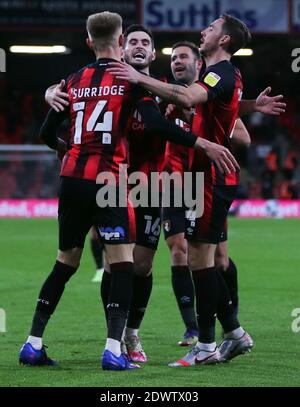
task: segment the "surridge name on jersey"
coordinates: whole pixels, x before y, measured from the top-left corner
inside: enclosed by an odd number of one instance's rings
[[[72,99],[85,98],[104,96],[123,96],[125,91],[125,86],[123,85],[114,85],[110,86],[106,85],[105,86],[95,87],[72,88],[71,89]]]

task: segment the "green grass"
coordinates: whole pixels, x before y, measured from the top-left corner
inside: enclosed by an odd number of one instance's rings
[[[172,291],[170,279],[169,254],[162,238],[154,269],[154,286],[149,308],[140,333],[150,361],[138,371],[122,372],[103,372],[100,367],[100,357],[105,341],[106,333],[102,308],[99,298],[99,286],[90,282],[95,271],[88,243],[78,272],[69,283],[62,300],[46,331],[45,342],[49,347],[48,354],[59,362],[58,367],[19,367],[18,362],[18,351],[28,334],[38,292],[42,283],[52,267],[56,255],[57,237],[56,221],[49,220],[0,220],[0,307],[6,311],[7,321],[7,333],[0,333],[0,386],[92,386],[103,387],[126,386],[132,387],[145,386],[196,387],[209,386],[300,386],[300,334],[293,333],[291,329],[292,320],[291,313],[294,308],[300,308],[300,297],[299,240],[300,220],[234,220],[230,221],[230,254],[238,266],[240,293],[240,320],[254,338],[255,348],[251,354],[237,358],[228,364],[202,367],[171,369],[165,365],[183,355],[183,350],[175,345],[184,332]]]

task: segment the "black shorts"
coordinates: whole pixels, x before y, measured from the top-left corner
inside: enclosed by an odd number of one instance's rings
[[[216,244],[227,240],[227,218],[230,206],[235,198],[237,191],[237,186],[217,185],[213,185],[210,183],[206,183],[204,189],[204,210],[203,215],[199,218],[195,218],[195,213],[192,209],[187,211],[185,236],[188,241],[195,241]]]
[[[170,197],[168,202],[168,206],[162,202],[162,209],[161,213],[162,219],[162,227],[164,231],[164,235],[165,239],[180,233],[184,233],[186,221],[185,220],[185,216],[187,208],[185,204],[184,197],[184,191],[181,186],[176,188],[172,182],[169,187]],[[175,198],[177,194],[177,199],[175,199]],[[178,198],[179,200],[175,203]]]
[[[159,241],[161,226],[161,209],[158,207],[150,208],[152,207],[139,207],[134,208],[136,223],[136,244],[145,247],[155,250],[157,249]]]
[[[172,236],[185,232],[186,220],[186,206],[180,207],[168,207],[162,208],[162,226],[164,233],[165,240]]]
[[[63,251],[71,249],[75,247],[83,248],[86,236],[92,226],[96,226],[97,231],[102,242],[109,244],[120,244],[131,243],[135,241],[135,223],[134,210],[130,204],[125,207],[109,207],[101,208],[97,205],[96,198],[97,193],[103,186],[97,184],[93,181],[61,176],[59,188],[59,206],[58,211],[59,233],[59,249]],[[118,191],[116,188],[116,193],[118,196]]]

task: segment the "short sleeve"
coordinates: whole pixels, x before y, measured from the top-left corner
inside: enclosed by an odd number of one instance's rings
[[[222,99],[226,100],[231,98],[234,91],[235,85],[235,77],[234,68],[229,61],[223,61],[208,68],[197,83],[201,86],[207,91],[208,95],[208,100],[212,100],[216,98]]]

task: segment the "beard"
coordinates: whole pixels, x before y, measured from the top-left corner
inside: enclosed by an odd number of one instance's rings
[[[186,85],[187,85],[191,84],[194,80],[196,74],[196,70],[191,66],[187,66],[185,69],[184,76],[181,77],[174,74],[173,75],[177,81],[178,81]]]

